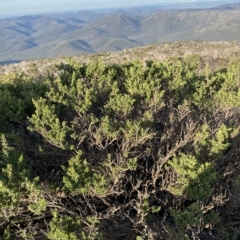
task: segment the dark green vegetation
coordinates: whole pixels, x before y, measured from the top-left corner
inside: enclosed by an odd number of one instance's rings
[[[189,40],[218,41],[229,41],[240,40],[240,30],[239,28],[240,16],[239,4],[230,4],[217,8],[199,9],[196,4],[205,5],[208,3],[201,1],[197,3],[181,3],[185,6],[170,6],[166,9],[162,6],[137,8],[107,11],[108,12],[96,12],[86,11],[68,14],[56,14],[33,16],[26,16],[7,19],[0,19],[0,62],[16,61],[32,59],[36,59],[72,55],[77,55],[81,53],[92,53],[110,51],[115,51],[164,41]],[[216,1],[208,4],[221,4]]]
[[[227,67],[212,72],[208,66],[199,68],[200,58],[193,55],[184,59],[164,62],[150,61],[143,63],[133,61],[120,64],[97,62],[83,63],[70,60],[66,63],[59,64],[54,75],[49,73],[47,79],[40,81],[32,78],[25,74],[9,73],[0,76],[0,134],[1,138],[0,151],[0,234],[6,239],[128,239],[224,239],[237,239],[240,231],[240,178],[239,174],[240,148],[240,94],[239,61],[234,61]]]

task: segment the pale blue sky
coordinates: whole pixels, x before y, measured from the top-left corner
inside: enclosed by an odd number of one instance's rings
[[[131,6],[147,4],[167,3],[184,2],[192,2],[195,0],[133,0],[129,1],[125,0],[70,0],[13,0],[0,0],[0,16],[12,15],[33,14],[47,12],[63,11],[74,10],[81,10],[88,9],[105,8],[116,7]],[[205,0],[210,1],[212,0]]]

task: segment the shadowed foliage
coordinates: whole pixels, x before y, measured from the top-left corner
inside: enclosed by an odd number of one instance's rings
[[[34,80],[24,74],[10,74],[2,75],[0,81],[1,100],[0,105],[0,133],[1,137],[0,152],[0,230],[5,239],[179,239],[206,239],[205,236],[220,239],[236,239],[239,234],[239,193],[239,158],[240,154],[239,115],[240,92],[239,87],[239,62],[232,62],[227,68],[212,72],[207,67],[199,72],[198,66],[200,59],[196,55],[185,59],[173,61],[134,61],[118,64],[91,61],[87,64],[69,59],[67,63],[62,63],[57,66],[57,74],[49,74],[45,81]]]

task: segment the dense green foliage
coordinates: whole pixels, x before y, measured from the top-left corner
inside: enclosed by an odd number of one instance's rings
[[[223,239],[236,239],[240,231],[239,221],[240,187],[239,165],[240,157],[240,88],[239,77],[240,67],[239,63],[233,63],[227,68],[211,73],[207,66],[201,73],[197,70],[198,60],[195,56],[192,62],[190,57],[184,61],[164,62],[147,61],[143,64],[137,61],[124,63],[120,65],[97,62],[86,64],[75,62],[70,59],[68,64],[58,64],[58,76],[50,75],[45,81],[36,81],[23,74],[12,74],[1,76],[0,83],[0,133],[1,137],[0,154],[0,233],[6,239],[175,239],[204,239],[208,237]]]

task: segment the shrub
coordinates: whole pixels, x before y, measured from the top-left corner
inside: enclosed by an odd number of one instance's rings
[[[234,220],[231,231],[226,230],[223,220],[230,203],[227,183],[237,186],[233,176],[238,174],[236,165],[239,154],[239,104],[240,93],[238,83],[239,65],[233,65],[225,70],[211,73],[207,68],[201,73],[192,65],[182,61],[164,62],[147,61],[143,63],[137,61],[127,62],[121,65],[98,62],[83,64],[70,60],[57,66],[59,76],[52,75],[42,83],[23,81],[0,84],[4,102],[0,107],[6,115],[0,118],[3,136],[0,178],[2,182],[2,201],[1,220],[6,236],[35,236],[39,235],[53,239],[118,239],[127,238],[126,231],[133,237],[144,238],[148,235],[153,239],[167,239],[172,237],[194,239],[201,236],[204,231],[213,232],[219,237],[237,231],[238,224]],[[10,211],[12,220],[5,217],[4,211]],[[19,124],[15,129],[9,128],[13,121]],[[233,211],[234,219],[239,217],[238,213]],[[4,144],[8,139],[9,145]]]

